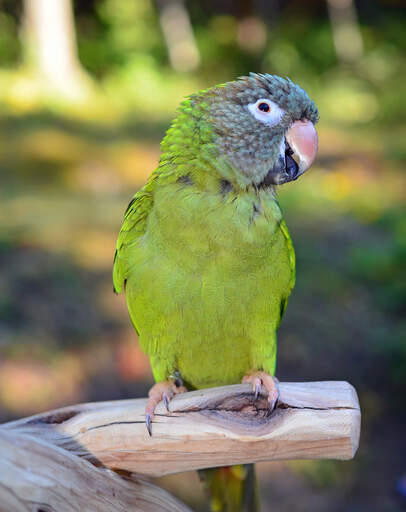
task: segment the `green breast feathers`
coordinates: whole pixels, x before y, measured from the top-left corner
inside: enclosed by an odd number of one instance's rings
[[[272,190],[222,193],[220,180],[217,194],[201,191],[192,183],[173,183],[156,187],[147,218],[140,212],[136,199],[126,218],[123,244],[119,248],[115,266],[115,285],[119,290],[125,280],[125,291],[130,316],[139,335],[142,348],[150,355],[156,381],[161,381],[178,371],[189,387],[197,388],[239,382],[251,367],[260,366],[273,374],[276,354],[275,334],[294,281],[294,253],[288,233]]]

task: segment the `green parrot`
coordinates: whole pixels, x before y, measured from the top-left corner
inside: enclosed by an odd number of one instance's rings
[[[314,125],[318,120],[317,108],[304,90],[290,80],[268,74],[252,74],[191,95],[181,104],[176,117],[161,144],[161,156],[158,166],[144,187],[137,192],[128,206],[118,238],[113,271],[114,290],[119,293],[124,289],[128,310],[142,349],[148,354],[156,384],[151,388],[146,408],[146,425],[151,435],[155,408],[162,399],[166,405],[175,394],[188,390],[246,382],[251,383],[255,400],[259,393],[267,393],[270,410],[275,407],[278,397],[277,380],[274,376],[276,360],[276,333],[295,282],[295,255],[291,239],[277,200],[276,187],[296,179],[310,167],[317,153],[318,140]],[[251,465],[205,470],[210,489],[212,510],[233,512],[258,510],[255,477]]]

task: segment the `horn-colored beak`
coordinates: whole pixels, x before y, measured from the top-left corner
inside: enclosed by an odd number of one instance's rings
[[[306,119],[294,122],[286,134],[286,139],[294,153],[296,154],[299,159],[299,174],[304,173],[313,163],[317,154],[318,148],[318,136],[315,128],[312,122]]]

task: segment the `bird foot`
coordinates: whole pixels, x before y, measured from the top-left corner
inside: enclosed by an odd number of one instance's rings
[[[278,382],[278,378],[274,377],[263,371],[255,371],[243,377],[242,382],[252,384],[254,395],[254,399],[257,400],[258,396],[264,389],[268,396],[269,410],[270,414],[275,408],[279,399],[280,394],[279,393]]]
[[[145,420],[147,429],[150,436],[152,435],[152,421],[154,417],[156,407],[160,401],[163,401],[168,412],[169,412],[169,401],[177,394],[186,392],[188,390],[182,385],[177,385],[180,383],[175,379],[173,379],[156,383],[149,391],[148,395],[149,397],[146,405],[145,412],[146,416]]]

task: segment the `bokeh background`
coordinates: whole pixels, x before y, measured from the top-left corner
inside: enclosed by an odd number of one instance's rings
[[[279,358],[277,374],[281,380],[347,379],[358,389],[363,415],[361,442],[356,459],[350,462],[322,461],[297,461],[258,465],[265,511],[395,512],[403,509],[398,483],[406,471],[406,329],[405,310],[406,290],[405,147],[406,135],[406,9],[404,1],[326,0],[220,0],[215,2],[191,0],[0,0],[0,422],[75,402],[145,396],[152,379],[148,361],[138,347],[122,298],[112,294],[111,270],[115,241],[126,205],[157,164],[160,140],[184,95],[252,71],[282,74],[301,84],[320,106],[320,153],[312,172],[280,190],[280,200],[297,250],[297,284],[279,333]],[[203,495],[195,473],[166,478],[164,484],[198,511],[203,509]]]

